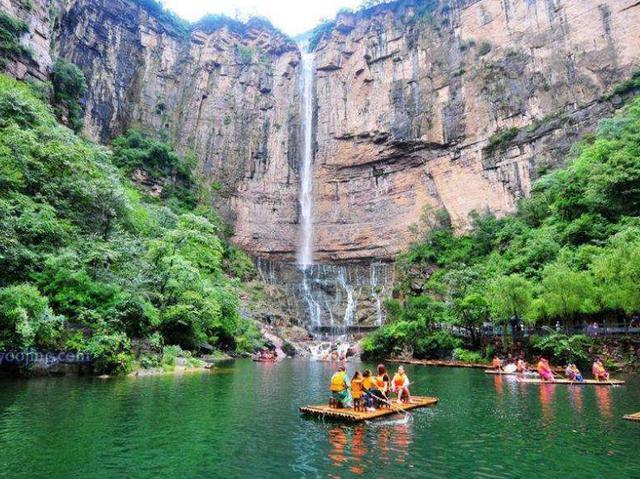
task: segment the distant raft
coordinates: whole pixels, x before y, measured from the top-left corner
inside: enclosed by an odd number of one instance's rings
[[[640,412],[637,413],[628,415],[625,415],[623,418],[627,420],[632,421],[640,422]]]
[[[567,379],[556,379],[552,381],[548,381],[540,379],[526,378],[522,378],[517,380],[522,383],[541,384],[554,384],[577,385],[590,385],[605,386],[624,385],[626,381],[620,380],[597,381],[595,380],[574,381]]]
[[[306,406],[298,408],[303,415],[355,422],[359,422],[379,418],[385,416],[401,413],[412,409],[421,408],[433,405],[438,402],[438,398],[433,397],[413,396],[411,403],[405,403],[399,404],[393,401],[389,407],[383,407],[370,412],[364,411],[355,411],[351,408],[334,408],[327,405]]]
[[[537,372],[529,371],[521,373],[515,372],[507,372],[495,370],[485,370],[484,373],[487,374],[497,375],[504,376],[528,376],[532,378],[536,378],[539,376]]]

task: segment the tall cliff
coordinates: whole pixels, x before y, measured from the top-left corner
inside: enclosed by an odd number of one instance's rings
[[[563,0],[460,0],[447,2],[399,2],[354,14],[339,15],[332,29],[322,35],[317,46],[317,117],[315,171],[317,256],[324,259],[389,258],[403,248],[409,238],[409,225],[418,221],[425,206],[432,211],[445,209],[457,227],[468,227],[470,211],[491,211],[501,215],[514,210],[518,198],[528,194],[538,169],[558,164],[576,137],[589,130],[615,107],[616,102],[599,101],[612,85],[627,78],[640,64],[640,3],[632,0],[587,1]]]
[[[401,0],[353,14],[342,14],[316,39],[314,139],[314,237],[316,261],[390,259],[409,241],[409,228],[426,211],[446,210],[456,226],[469,226],[469,212],[490,210],[500,215],[513,210],[518,199],[527,194],[539,169],[557,165],[572,142],[618,105],[619,98],[603,99],[612,86],[630,76],[640,64],[640,3],[633,0]],[[235,243],[259,257],[293,259],[299,234],[298,192],[300,135],[299,50],[292,41],[263,22],[208,22],[185,29],[131,0],[0,0],[1,9],[25,21],[30,27],[21,40],[35,52],[31,59],[14,60],[6,68],[19,78],[45,78],[57,55],[76,63],[86,74],[90,92],[86,101],[85,134],[105,142],[132,126],[172,139],[180,150],[197,154],[201,178],[216,186],[215,204],[235,227]]]

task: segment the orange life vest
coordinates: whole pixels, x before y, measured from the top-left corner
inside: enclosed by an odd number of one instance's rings
[[[384,380],[385,375],[379,375],[375,377],[376,387],[377,385],[378,389],[383,390],[385,389],[386,383],[385,378]]]
[[[354,399],[358,399],[362,396],[363,390],[363,383],[362,379],[354,379],[351,383],[352,396]]]
[[[406,375],[404,374],[396,374],[394,377],[394,384],[396,388],[399,388],[405,385]]]

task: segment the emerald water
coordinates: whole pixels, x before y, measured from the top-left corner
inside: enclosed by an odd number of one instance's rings
[[[631,377],[627,387],[603,387],[519,384],[509,378],[490,377],[477,370],[445,368],[407,367],[416,393],[439,396],[439,405],[403,416],[353,426],[300,418],[297,406],[324,401],[331,370],[330,364],[292,360],[277,364],[258,364],[248,361],[230,362],[212,373],[178,377],[125,378],[108,380],[73,378],[0,381],[0,478],[227,478],[346,477],[515,478],[640,477],[640,424],[621,420],[623,414],[640,411],[640,380]]]

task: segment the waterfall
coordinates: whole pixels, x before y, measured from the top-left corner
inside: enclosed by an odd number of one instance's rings
[[[347,295],[347,300],[343,322],[343,326],[347,328],[353,325],[357,306],[353,293],[353,289],[348,283],[346,279],[346,269],[343,267],[338,269],[338,280],[340,284],[345,291]]]
[[[301,186],[299,200],[300,205],[301,229],[300,242],[298,252],[298,262],[302,270],[306,270],[313,262],[313,177],[312,173],[313,167],[313,92],[314,58],[313,53],[303,52],[302,59],[302,78],[301,83],[302,105],[302,135],[303,139],[302,152]]]

